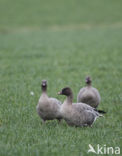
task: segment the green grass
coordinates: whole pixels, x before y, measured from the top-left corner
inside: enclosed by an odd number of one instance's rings
[[[122,84],[121,80],[122,74],[122,8],[121,10],[122,1],[108,0],[96,0],[90,1],[86,0],[68,1],[70,0],[62,1],[41,1],[37,0],[33,1],[29,1],[21,0],[21,3],[14,0],[0,0],[0,156],[43,156],[68,156],[66,155],[75,156],[94,156],[94,154],[87,154],[88,146],[91,143],[95,148],[97,144],[116,147],[117,146],[122,147],[122,115],[122,89]],[[56,121],[48,121],[44,126],[36,112],[36,107],[41,91],[40,85],[42,79],[48,79],[48,95],[50,96],[59,98],[62,102],[66,98],[58,95],[56,93],[66,86],[70,86],[73,90],[74,94],[74,101],[76,101],[76,97],[79,90],[84,84],[84,80],[87,75],[91,75],[93,82],[93,86],[99,89],[102,99],[99,109],[102,109],[107,111],[105,118],[101,118],[96,121],[92,128],[79,128],[69,127],[64,121],[60,124]],[[29,95],[31,91],[35,92],[34,96]]]

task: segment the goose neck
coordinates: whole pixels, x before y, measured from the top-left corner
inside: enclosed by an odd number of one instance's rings
[[[69,95],[71,96],[67,96],[66,101],[67,104],[72,104],[73,98],[73,96]]]
[[[47,86],[42,86],[41,89],[42,87],[42,92],[45,93],[46,93],[47,90]]]
[[[91,84],[88,84],[85,86],[90,87],[91,87]]]

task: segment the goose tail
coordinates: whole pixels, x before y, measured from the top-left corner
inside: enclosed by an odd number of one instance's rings
[[[106,112],[102,110],[93,109],[95,110],[95,111],[101,114],[106,114]]]
[[[101,114],[106,114],[106,112],[102,110],[96,110]]]

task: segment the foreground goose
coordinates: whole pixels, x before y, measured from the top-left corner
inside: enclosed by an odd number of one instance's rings
[[[66,96],[66,100],[64,102],[61,106],[60,113],[61,111],[62,116],[68,124],[68,125],[81,127],[84,126],[91,126],[96,119],[101,116],[102,116],[99,112],[99,111],[84,103],[72,103],[73,99],[73,95],[72,91],[68,86],[67,88],[63,88],[58,94],[60,95],[64,95]]]
[[[61,102],[55,98],[49,98],[46,91],[47,91],[47,81],[45,80],[43,80],[41,85],[42,91],[42,95],[41,95],[38,103],[36,108],[39,115],[45,123],[46,120],[51,120],[56,119],[60,121],[61,119],[60,111],[58,110],[60,110]]]
[[[95,108],[97,108],[99,104],[101,99],[100,96],[99,92],[96,88],[92,87],[91,82],[92,84],[92,82],[90,77],[86,77],[86,87],[81,88],[78,94],[77,98],[77,102],[82,102],[87,104]]]

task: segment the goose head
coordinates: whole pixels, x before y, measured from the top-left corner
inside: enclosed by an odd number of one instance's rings
[[[88,75],[85,80],[85,81],[87,85],[91,85],[92,81],[90,77]]]
[[[67,87],[63,88],[59,93],[58,91],[58,95],[64,95],[71,98],[72,100],[73,98],[73,94],[71,88]]]
[[[41,86],[42,90],[42,91],[46,91],[47,87],[47,81],[46,80],[42,80]]]

